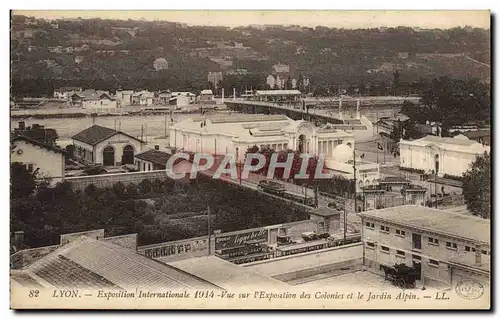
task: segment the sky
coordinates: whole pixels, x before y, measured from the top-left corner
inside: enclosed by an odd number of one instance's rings
[[[443,29],[468,26],[483,28],[490,28],[490,12],[485,10],[477,11],[370,11],[280,11],[207,11],[186,11],[172,11],[158,10],[154,11],[140,10],[121,11],[107,10],[87,10],[83,11],[69,10],[17,10],[12,13],[49,19],[66,18],[79,18],[126,19],[160,20],[184,23],[191,25],[204,25],[215,26],[219,25],[233,27],[254,24],[267,24],[298,25],[311,27],[322,26],[336,28],[374,28],[384,26],[389,27],[404,26],[426,28],[438,28]]]

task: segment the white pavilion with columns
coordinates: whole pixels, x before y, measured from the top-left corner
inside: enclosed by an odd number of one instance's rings
[[[323,154],[325,158],[325,166],[348,178],[352,178],[353,172],[353,160],[355,141],[354,135],[344,130],[337,129],[335,124],[316,126],[312,123],[302,120],[293,120],[283,115],[267,115],[233,114],[235,115],[201,116],[194,116],[179,122],[169,128],[170,146],[180,151],[197,152],[218,155],[233,154],[238,162],[243,162],[247,149],[255,145],[260,148],[269,147],[275,151],[292,150],[317,156]],[[358,175],[359,186],[370,185],[378,181],[378,164],[370,163],[364,163],[358,159],[357,168],[358,172],[366,170],[372,173]]]

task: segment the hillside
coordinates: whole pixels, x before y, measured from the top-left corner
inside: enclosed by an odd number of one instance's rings
[[[489,65],[489,30],[465,28],[456,28],[448,30],[416,30],[404,27],[395,28],[350,30],[319,27],[309,28],[279,26],[267,27],[247,27],[239,28],[192,26],[162,21],[107,20],[97,19],[58,20],[50,21],[21,16],[13,16],[11,30],[11,74],[13,95],[50,95],[54,88],[66,85],[77,85],[111,90],[119,87],[131,89],[139,88],[185,90],[198,91],[208,86],[207,73],[211,71],[221,71],[226,73],[244,68],[254,79],[232,79],[238,83],[227,83],[240,88],[242,84],[265,88],[263,81],[272,71],[272,66],[280,62],[289,65],[291,74],[296,77],[300,75],[309,78],[314,89],[323,86],[391,83],[395,70],[401,74],[401,78],[408,82],[445,75],[456,77],[474,76],[489,82],[489,67],[462,57],[447,56],[455,54],[464,54]],[[168,60],[168,69],[155,70],[153,63],[158,57]]]

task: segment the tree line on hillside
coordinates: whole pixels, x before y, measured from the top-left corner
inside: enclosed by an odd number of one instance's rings
[[[49,22],[38,19],[38,25],[25,26],[26,17],[15,15],[12,20],[11,61],[12,94],[16,96],[35,94],[34,96],[51,95],[50,87],[55,87],[60,82],[76,82],[94,84],[104,83],[103,87],[144,87],[163,82],[174,90],[207,88],[207,71],[223,71],[219,65],[207,58],[190,57],[190,49],[215,46],[216,41],[240,42],[249,47],[258,54],[258,59],[233,58],[233,69],[242,68],[259,75],[267,75],[272,72],[272,66],[278,62],[290,64],[295,75],[303,74],[311,80],[311,91],[318,95],[326,94],[332,85],[356,86],[361,94],[382,95],[393,94],[399,90],[406,94],[414,94],[413,82],[421,78],[429,79],[445,74],[461,78],[470,75],[484,79],[489,78],[490,69],[475,62],[462,58],[442,58],[438,56],[419,60],[414,57],[419,53],[465,53],[489,65],[489,30],[462,28],[443,30],[414,30],[410,28],[367,29],[349,30],[318,27],[292,31],[284,27],[274,27],[261,30],[250,27],[239,28],[188,26],[161,21],[145,21],[98,19],[84,19],[76,21],[58,21],[58,28],[53,28]],[[68,54],[49,52],[48,48],[56,46],[80,46],[86,43],[91,47],[88,51]],[[171,71],[160,74],[152,70],[152,62],[159,57],[167,58]],[[240,90],[247,83],[254,87],[265,85],[265,81],[253,82],[251,76],[231,86]],[[110,56],[94,53],[103,50],[129,50],[129,53]],[[400,87],[391,85],[394,71],[400,73]],[[78,55],[84,56],[83,62],[75,63],[74,57]],[[398,53],[408,53],[408,58],[400,59]],[[41,87],[32,83],[38,79]],[[24,87],[33,89],[32,93]],[[405,88],[405,82],[411,87]]]

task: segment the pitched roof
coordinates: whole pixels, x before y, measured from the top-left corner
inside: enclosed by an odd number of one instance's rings
[[[72,137],[72,139],[80,141],[86,143],[90,145],[96,145],[100,142],[109,138],[117,134],[122,134],[127,136],[131,138],[142,142],[142,141],[130,135],[120,131],[97,125],[94,125],[80,132]]]
[[[152,163],[161,165],[165,165],[168,160],[172,155],[165,152],[159,151],[154,149],[150,149],[142,153],[135,155],[136,158],[144,160]]]
[[[213,95],[213,94],[212,90],[202,90],[201,93],[201,95]]]
[[[16,141],[19,140],[23,140],[28,143],[35,145],[47,150],[57,153],[66,154],[66,151],[58,147],[44,143],[34,139],[32,139],[28,137],[21,134],[16,134],[15,136],[11,138],[11,143]]]
[[[29,281],[38,277],[42,279],[47,283],[57,288],[113,288],[117,289],[144,288],[159,288],[174,291],[183,291],[189,289],[217,289],[218,287],[206,281],[174,267],[149,258],[140,254],[133,250],[119,246],[113,243],[82,236],[45,256],[28,266],[13,272],[21,280]]]
[[[414,205],[405,205],[376,210],[361,212],[362,216],[370,217],[385,221],[392,222],[409,227],[414,227],[432,232],[448,235],[455,237],[459,237],[490,244],[490,220],[468,215],[452,213],[448,211]]]

